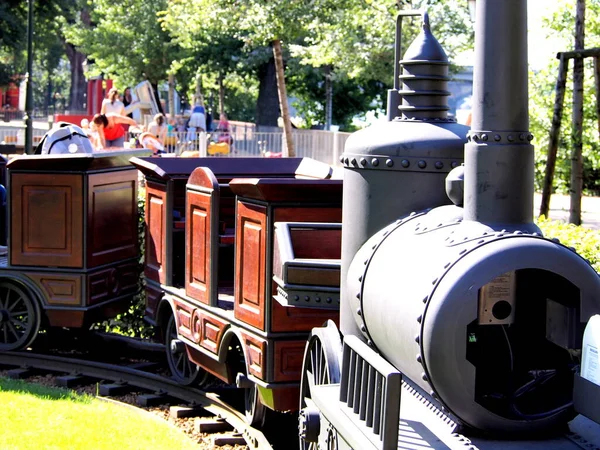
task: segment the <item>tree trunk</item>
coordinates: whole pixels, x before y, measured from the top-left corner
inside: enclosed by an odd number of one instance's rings
[[[594,75],[595,79],[596,101],[596,111],[598,128],[599,138],[600,136],[600,57],[596,56],[594,59]]]
[[[170,73],[168,75],[168,110],[171,118],[175,117],[175,82],[175,78],[174,74]]]
[[[557,151],[563,111],[566,82],[569,60],[560,54],[559,72],[556,84],[555,101],[552,123],[549,140],[545,173],[542,191],[542,196],[540,210],[539,214],[548,217],[549,213],[550,201],[553,185],[553,178],[555,170]]]
[[[84,111],[85,95],[87,92],[87,85],[83,71],[82,63],[86,60],[86,56],[81,53],[71,44],[66,44],[66,54],[69,60],[71,68],[71,84],[69,94],[68,108],[71,112]]]
[[[255,118],[256,127],[264,126],[273,127],[278,127],[278,118],[280,114],[275,65],[274,58],[270,57],[268,62],[260,66],[258,70],[259,86],[259,90]]]
[[[200,73],[198,73],[196,77],[196,85],[195,89],[194,100],[193,99],[194,106],[196,105],[200,105],[204,106],[203,88],[202,81],[202,77]]]
[[[324,130],[331,130],[332,120],[332,110],[333,92],[332,81],[331,66],[327,65],[325,68],[325,92],[326,96],[325,107],[325,119]]]
[[[158,84],[159,83],[148,80],[151,84],[155,100],[158,110],[159,113],[164,115],[164,110],[163,110],[158,91]]]
[[[569,222],[577,225],[581,225],[581,203],[583,184],[582,130],[583,116],[583,90],[584,68],[584,61],[582,57],[576,57],[574,61],[573,94],[572,142],[573,146],[571,160],[570,195],[570,209]],[[575,50],[580,50],[584,48],[585,26],[585,0],[577,0],[575,40]]]
[[[281,41],[277,39],[272,42],[276,70],[279,100],[283,123],[284,144],[282,149],[284,157],[296,157],[293,141],[291,122],[289,112],[286,88],[284,72],[283,55],[282,57]]]
[[[219,96],[219,114],[227,113],[225,112],[224,101],[224,96],[225,96],[223,79],[224,79],[222,72],[219,72],[218,78]]]

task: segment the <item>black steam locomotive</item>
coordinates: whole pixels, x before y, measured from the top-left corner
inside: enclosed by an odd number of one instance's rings
[[[477,2],[475,79],[471,131],[447,119],[448,58],[431,33],[425,13],[422,32],[401,60],[399,115],[389,122],[360,131],[349,137],[342,160],[344,172],[340,335],[334,324],[313,330],[305,352],[301,390],[300,441],[303,448],[474,448],[574,448],[577,444],[563,437],[538,443],[514,439],[565,432],[565,425],[576,416],[575,408],[598,420],[598,386],[579,376],[584,328],[592,316],[600,312],[600,278],[587,261],[558,242],[543,237],[533,220],[534,151],[528,126],[526,2],[519,0],[482,0]],[[574,431],[588,430],[582,445],[597,446],[598,428],[571,422]],[[462,158],[464,147],[464,165],[455,167]]]

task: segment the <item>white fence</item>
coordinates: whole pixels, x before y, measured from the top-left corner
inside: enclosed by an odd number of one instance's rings
[[[233,140],[232,145],[213,145],[219,141],[220,133],[216,132],[211,133],[179,132],[170,134],[165,141],[165,150],[169,153],[180,154],[185,151],[198,151],[200,156],[231,157],[245,157],[278,156],[282,152],[283,138],[283,131],[257,132],[254,127],[242,126],[232,126],[231,136]],[[344,145],[350,133],[315,130],[306,130],[296,129],[292,132],[296,157],[309,157],[334,166],[339,165],[339,158],[343,152]],[[16,127],[4,127],[0,126],[0,144],[9,144],[24,145],[24,129]],[[47,130],[37,128],[33,130],[35,146]],[[135,136],[128,136],[128,142],[134,142]]]

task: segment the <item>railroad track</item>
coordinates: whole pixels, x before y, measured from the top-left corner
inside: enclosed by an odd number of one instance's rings
[[[272,449],[271,444],[260,430],[250,427],[245,421],[244,415],[218,397],[217,394],[205,392],[198,389],[182,386],[165,377],[136,368],[85,360],[28,352],[0,352],[0,365],[18,368],[10,372],[13,377],[22,378],[35,371],[42,371],[55,374],[67,374],[58,377],[59,385],[69,388],[83,384],[90,384],[91,379],[95,385],[98,379],[104,382],[98,386],[99,395],[107,397],[121,395],[126,392],[143,390],[148,393],[139,395],[137,401],[140,406],[149,406],[168,403],[173,404],[175,398],[181,406],[171,408],[170,414],[175,417],[206,416],[206,412],[213,416],[210,420],[203,421],[210,426],[205,426],[203,432],[211,433],[211,428],[218,429],[218,424],[225,422],[235,430],[235,434],[218,432],[213,437],[213,441],[222,445],[234,443],[240,436],[250,450]]]

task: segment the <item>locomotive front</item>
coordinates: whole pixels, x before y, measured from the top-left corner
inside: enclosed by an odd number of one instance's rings
[[[558,242],[544,238],[533,222],[533,191],[534,157],[528,120],[526,2],[519,0],[484,0],[478,2],[472,126],[465,149],[465,165],[447,179],[453,204],[409,215],[399,210],[400,218],[374,233],[355,254],[347,248],[360,238],[343,236],[345,270],[341,324],[343,334],[359,336],[439,405],[468,426],[485,431],[517,433],[550,430],[572,419],[573,378],[580,365],[583,330],[589,318],[600,310],[600,278],[587,261]],[[344,181],[344,227],[348,227],[346,195],[366,185],[353,171]],[[345,148],[348,154],[367,152],[358,145],[353,148],[353,140]],[[410,96],[404,95],[403,110],[410,111]],[[464,197],[461,188],[464,168]]]

